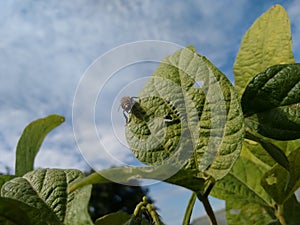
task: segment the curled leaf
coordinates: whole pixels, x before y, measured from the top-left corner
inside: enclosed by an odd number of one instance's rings
[[[29,171],[33,170],[35,157],[38,152],[43,141],[47,134],[56,127],[63,123],[65,120],[65,118],[59,115],[49,115],[49,116],[34,121],[29,124],[24,130],[18,142],[16,153],[16,164],[15,166],[16,170],[15,174],[18,176],[22,176]]]

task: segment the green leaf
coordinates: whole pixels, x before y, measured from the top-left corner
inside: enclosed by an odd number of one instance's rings
[[[215,197],[226,200],[226,211],[228,223],[229,225],[244,224],[260,225],[267,224],[277,219],[274,214],[273,201],[269,195],[265,191],[259,182],[267,170],[268,166],[264,166],[255,162],[256,158],[248,158],[252,153],[243,145],[243,150],[241,155],[234,165],[230,173],[221,180],[216,183],[211,193]]]
[[[95,225],[120,225],[125,224],[129,219],[130,221],[131,216],[128,214],[122,211],[119,211],[119,212],[108,214],[96,220]]]
[[[22,176],[26,173],[33,170],[35,157],[38,152],[43,141],[46,135],[53,129],[58,126],[65,121],[64,117],[57,115],[49,115],[47,117],[33,121],[25,128],[20,139],[19,139],[16,152],[15,174],[18,176]]]
[[[245,138],[247,138],[254,141],[258,143],[263,147],[265,151],[267,151],[270,156],[280,165],[287,170],[288,173],[289,169],[289,162],[283,150],[271,142],[268,141],[264,139],[249,132],[246,132]]]
[[[22,202],[13,199],[0,197],[0,223],[4,225],[38,225],[42,224],[53,225],[62,225],[55,215],[44,210],[39,209],[38,207],[30,206]]]
[[[80,171],[76,170],[45,169],[40,169],[38,170],[32,171],[26,174],[22,177],[18,177],[5,183],[2,187],[1,192],[1,196],[17,200],[31,207],[39,209],[41,213],[47,213],[53,217],[57,218],[62,223],[65,225],[71,225],[75,224],[80,225],[92,224],[92,223],[87,211],[87,206],[89,199],[91,190],[91,186],[87,186],[81,189],[75,191],[69,194],[66,192],[70,183],[85,176]]]
[[[275,165],[271,170],[267,171],[262,179],[262,185],[266,192],[275,200],[277,204],[283,204],[287,199],[291,197],[298,188],[300,188],[300,147],[298,149],[292,152],[288,157],[290,168],[289,173],[283,168],[279,165]]]
[[[275,5],[257,19],[246,33],[242,41],[241,46],[236,58],[234,65],[235,84],[237,92],[241,95],[249,82],[255,75],[273,65],[280,64],[286,64],[295,62],[292,50],[292,40],[289,17],[288,17],[287,13],[283,7],[279,5]]]
[[[252,202],[238,201],[237,199],[233,200],[228,199],[227,201],[226,199],[226,216],[228,224],[229,225],[235,225],[239,224],[248,225],[258,225],[273,224],[280,225],[277,221],[276,217],[271,214],[274,214],[271,208],[257,203]]]
[[[156,225],[163,225],[158,215],[155,211],[154,207],[150,204],[148,204],[146,198],[144,197],[142,202],[139,203],[136,207],[134,211],[133,215],[128,215],[128,214],[121,211],[114,213],[109,214],[97,219],[95,225],[144,225],[148,224],[143,218],[143,214],[146,214],[150,219],[152,221],[151,224]]]
[[[243,135],[243,118],[238,98],[229,80],[210,62],[204,57],[196,53],[194,47],[189,47],[180,50],[165,58],[147,82],[140,93],[137,102],[133,105],[126,128],[126,137],[132,151],[139,160],[151,166],[171,165],[180,170],[185,179],[186,185],[192,177],[202,176],[203,172],[217,180],[222,178],[228,173],[240,152]],[[175,175],[170,172],[170,176]]]
[[[300,204],[297,200],[296,196],[294,195],[292,195],[286,202],[284,205],[284,211],[283,215],[286,221],[286,224],[289,225],[298,225],[300,220]]]
[[[2,187],[4,183],[16,177],[17,176],[11,175],[0,175],[0,189],[1,191],[1,187]]]
[[[287,65],[276,65],[271,67],[255,76],[246,89],[242,97],[241,103],[245,117],[245,122],[250,128],[263,135],[274,139],[285,140],[291,140],[300,138],[300,64],[291,64]]]

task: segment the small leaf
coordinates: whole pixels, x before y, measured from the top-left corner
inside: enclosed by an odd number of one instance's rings
[[[44,169],[40,169],[29,172],[22,177],[18,177],[5,183],[2,187],[1,192],[1,196],[17,200],[31,207],[38,208],[42,213],[47,213],[53,217],[56,217],[59,221],[65,225],[74,225],[72,224],[83,225],[92,224],[92,223],[87,211],[87,206],[91,190],[91,186],[87,186],[81,189],[68,194],[67,191],[69,184],[74,181],[83,177],[83,175],[79,170]]]
[[[62,225],[55,215],[50,212],[46,210],[42,210],[33,206],[32,207],[22,202],[13,199],[0,197],[0,223],[4,225],[4,224],[25,225],[38,225],[42,224],[53,225]]]
[[[300,188],[300,147],[298,149],[292,152],[288,157],[290,165],[290,173],[289,173],[279,165],[274,166],[271,170],[267,171],[262,179],[262,185],[266,192],[274,199],[277,204],[283,204],[287,199],[291,197],[298,188]]]
[[[291,140],[300,138],[300,64],[290,64],[286,65],[276,65],[271,67],[255,76],[246,88],[241,101],[243,112],[245,116],[245,122],[248,127],[257,132],[267,137],[280,140]]]
[[[292,50],[292,41],[290,23],[287,13],[283,7],[279,5],[274,5],[254,22],[243,38],[240,49],[236,58],[234,65],[235,84],[238,93],[241,95],[249,82],[255,75],[273,65],[280,64],[286,64],[295,62]]]
[[[253,133],[247,132],[246,133],[245,137],[260,144],[264,149],[264,150],[268,152],[269,154],[275,161],[276,162],[287,170],[288,173],[289,169],[289,162],[283,150],[281,149],[271,142],[252,134]]]
[[[38,152],[43,141],[47,134],[53,129],[58,126],[65,121],[64,117],[57,115],[50,115],[44,118],[36,120],[30,123],[24,130],[21,137],[18,142],[16,153],[15,174],[18,176],[22,176],[26,173],[33,170],[35,157]]]
[[[131,216],[128,214],[122,211],[119,211],[119,212],[108,214],[96,220],[95,225],[120,225],[125,224],[129,219],[130,221]]]

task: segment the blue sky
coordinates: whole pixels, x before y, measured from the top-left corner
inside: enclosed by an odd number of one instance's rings
[[[119,0],[113,1],[98,0],[48,1],[13,0],[9,1],[0,1],[0,101],[1,105],[0,116],[0,170],[4,171],[6,166],[14,169],[15,147],[18,139],[25,126],[33,120],[53,113],[60,114],[66,117],[66,122],[47,137],[41,151],[36,158],[36,167],[53,167],[87,169],[89,164],[83,157],[77,146],[73,133],[72,120],[72,105],[76,90],[84,73],[97,58],[113,48],[131,42],[146,40],[158,40],[175,43],[182,46],[194,45],[199,53],[204,55],[226,74],[230,80],[233,80],[232,66],[243,35],[258,16],[275,4],[282,4],[287,10],[291,20],[293,37],[293,48],[297,61],[299,61],[300,35],[300,2],[296,0],[275,1],[247,0],[231,1],[227,0],[195,1],[185,1],[173,0],[159,1],[141,0],[123,1]],[[157,205],[161,210],[164,221],[168,224],[176,225],[181,223],[184,208],[190,193],[181,188],[164,184],[156,184],[149,187],[152,195],[157,201]],[[118,93],[129,80],[127,76],[137,70],[143,70],[143,76],[152,71],[155,65],[142,65],[133,69],[129,67],[123,70],[127,77],[120,82],[111,80],[112,93]],[[120,143],[114,144],[114,137],[107,135],[105,140],[113,151],[120,148]],[[100,129],[104,130],[111,125],[106,119],[101,117],[96,119]],[[204,214],[202,207],[198,203],[193,217]],[[215,210],[224,207],[224,203],[213,200]],[[107,106],[100,102],[96,107],[99,112]],[[124,123],[121,111],[113,114],[120,119]],[[118,134],[122,131],[124,124],[117,126]],[[120,156],[128,158],[128,151]],[[95,143],[86,141],[87,146],[91,146]]]

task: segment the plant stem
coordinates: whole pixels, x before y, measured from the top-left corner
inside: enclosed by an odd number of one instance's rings
[[[210,224],[213,225],[218,225],[215,215],[211,206],[208,199],[208,196],[197,195],[198,198],[202,203],[210,220]]]
[[[278,205],[278,207],[275,212],[275,214],[281,224],[282,225],[286,225],[286,224],[283,214],[284,209],[283,211],[283,205]]]
[[[197,196],[195,192],[193,192],[191,196],[187,205],[184,217],[182,224],[183,225],[189,225],[190,223],[190,221],[193,209],[196,199]]]

